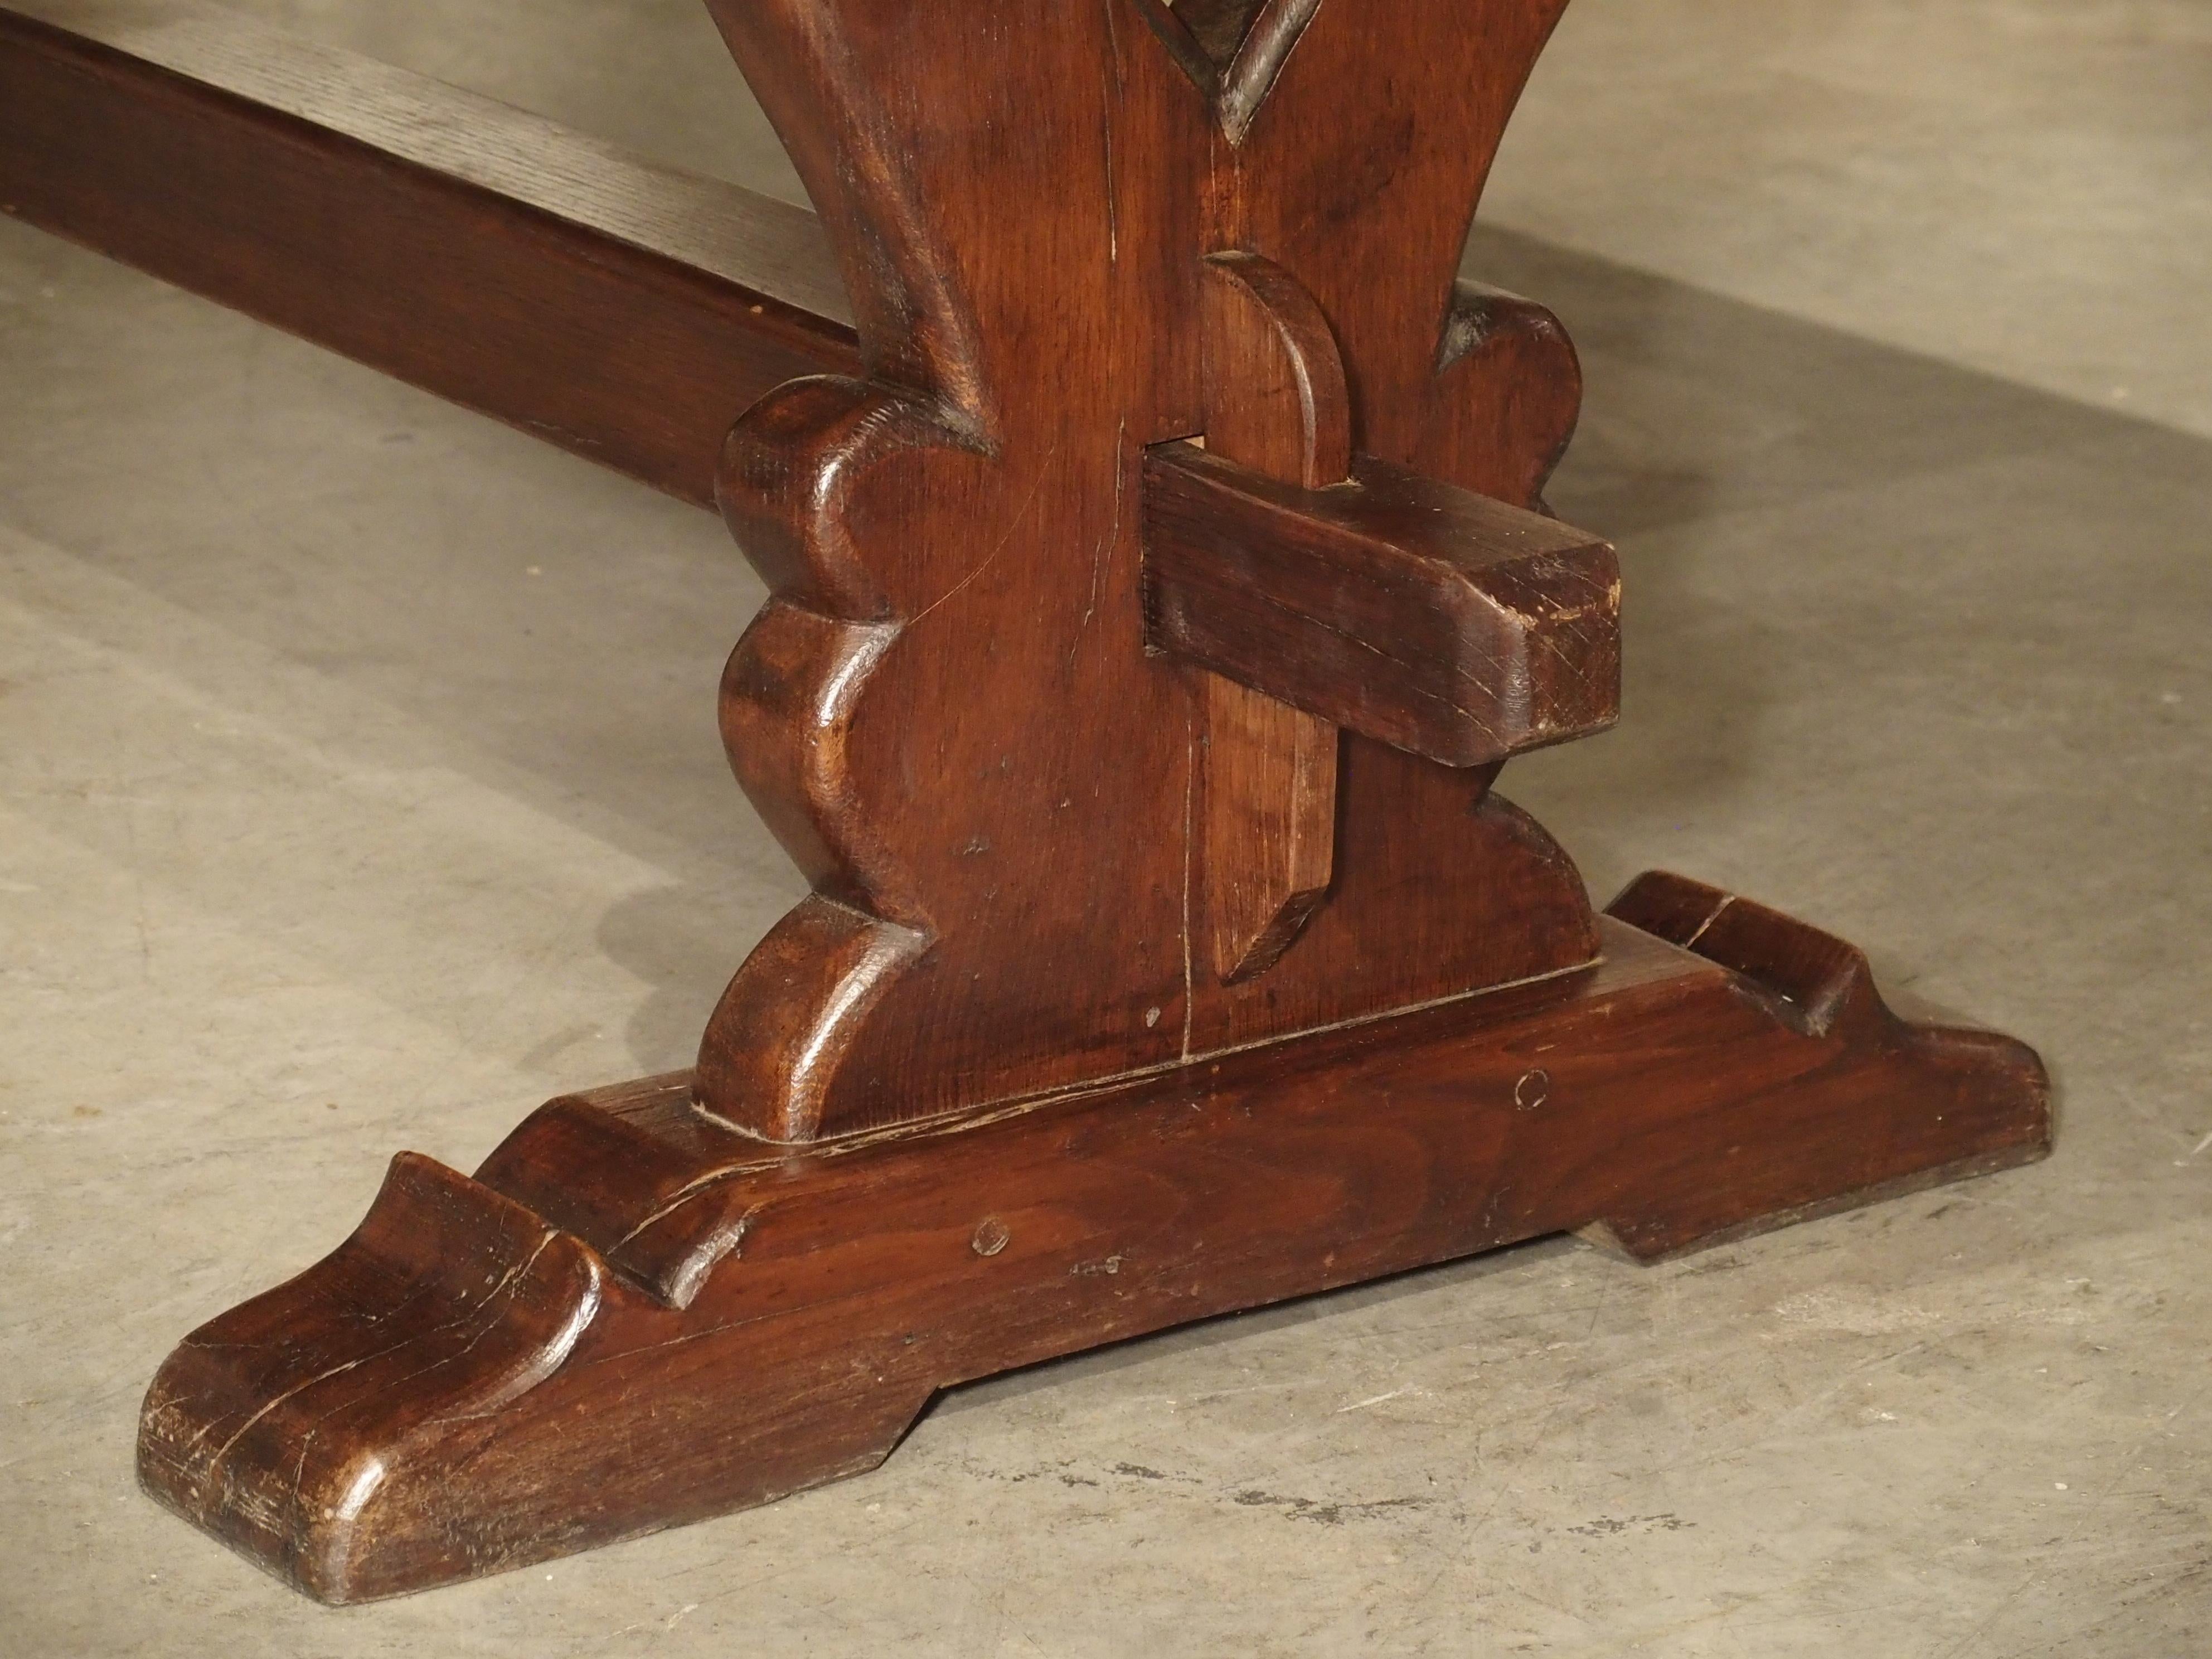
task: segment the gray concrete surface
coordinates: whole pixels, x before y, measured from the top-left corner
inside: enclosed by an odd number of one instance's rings
[[[1482,1654],[2185,1657],[2212,1650],[2210,1193],[2212,881],[2212,14],[2184,1],[1577,1],[1502,164],[1470,268],[1553,303],[1588,360],[1589,413],[1554,501],[1621,541],[1631,594],[1629,714],[1617,734],[1516,766],[1506,787],[1559,830],[1601,892],[1655,863],[1729,884],[1863,940],[1889,985],[2021,1033],[2051,1059],[2066,1115],[2052,1162],[1641,1271],[1558,1240],[1069,1362],[948,1397],[878,1474],[769,1508],[473,1586],[335,1613],[296,1599],[138,1497],[128,1461],[138,1395],[178,1334],[334,1243],[402,1145],[467,1166],[546,1093],[682,1063],[728,967],[798,890],[724,772],[710,718],[713,677],[759,592],[712,520],[17,226],[0,227],[0,1654],[301,1656]],[[440,0],[261,0],[257,10],[775,189],[790,178],[686,0],[488,9]]]

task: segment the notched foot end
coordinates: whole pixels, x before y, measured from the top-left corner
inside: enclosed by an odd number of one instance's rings
[[[1983,1030],[1906,1023],[1882,1000],[1864,954],[1855,945],[1765,906],[1678,875],[1656,872],[1638,877],[1607,908],[1607,915],[1730,971],[1733,994],[1800,1042],[1768,1043],[1770,1056],[1726,1085],[1740,1108],[1755,1115],[1741,1143],[1724,1145],[1709,1180],[1690,1191],[1670,1181],[1650,1185],[1670,1194],[1667,1203],[1594,1222],[1583,1236],[1648,1261],[1932,1186],[2038,1160],[2051,1151],[2053,1121],[2048,1075],[2035,1051],[2014,1039]]]
[[[216,1318],[187,1337],[156,1374],[142,1411],[137,1459],[141,1483],[155,1498],[300,1589],[329,1604],[368,1601],[485,1575],[763,1501],[880,1462],[927,1401],[930,1389],[846,1354],[841,1369],[811,1350],[798,1369],[754,1355],[742,1311],[686,1310],[648,1271],[661,1259],[641,1227],[611,1254],[507,1194],[413,1153],[399,1154],[365,1221],[339,1249],[301,1275]],[[606,1183],[645,1206],[656,1168],[647,1160],[609,1171]],[[611,1092],[618,1102],[690,1095],[689,1074]],[[681,1239],[681,1251],[711,1263],[735,1253],[734,1239]]]
[[[422,1558],[452,1547],[438,1495],[425,1490],[416,1454],[434,1443],[448,1444],[554,1371],[569,1354],[599,1307],[606,1274],[593,1252],[524,1208],[431,1160],[401,1152],[364,1222],[338,1249],[304,1273],[218,1317],[187,1337],[156,1374],[143,1408],[137,1458],[140,1482],[156,1498],[310,1595],[332,1603],[366,1599],[401,1589]]]

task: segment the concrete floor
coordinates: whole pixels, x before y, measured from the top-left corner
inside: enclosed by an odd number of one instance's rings
[[[726,776],[711,721],[714,674],[760,592],[711,519],[15,225],[0,224],[0,1653],[12,1655],[1320,1654],[2198,1656],[2211,1649],[2212,1249],[2212,680],[2202,641],[2212,620],[2212,15],[2193,0],[1577,0],[1504,158],[1469,268],[1554,305],[1589,364],[1589,413],[1553,497],[1565,517],[1620,538],[1630,588],[1628,715],[1617,734],[1516,766],[1506,787],[1559,830],[1601,894],[1649,864],[1732,884],[1865,942],[1887,983],[2024,1035],[2050,1058],[2066,1113],[2052,1162],[1641,1271],[1558,1240],[1048,1367],[945,1398],[879,1473],[772,1507],[476,1585],[339,1613],[313,1607],[153,1507],[131,1485],[132,1417],[148,1375],[183,1331],[332,1245],[403,1145],[467,1167],[545,1094],[683,1063],[730,966],[799,889]],[[688,0],[489,9],[442,0],[261,0],[252,9],[773,190],[795,186]]]

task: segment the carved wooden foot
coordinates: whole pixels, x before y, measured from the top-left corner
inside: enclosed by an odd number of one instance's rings
[[[878,1464],[938,1389],[1062,1353],[1565,1230],[1598,1230],[1641,1259],[2042,1156],[2051,1132],[2043,1068],[2021,1044],[1981,1032],[1905,1025],[1883,1006],[1855,948],[1766,908],[1674,877],[1635,883],[1601,923],[1602,963],[1539,981],[1077,1091],[794,1149],[770,1146],[704,1115],[686,1073],[552,1101],[522,1125],[471,1179],[403,1153],[361,1229],[319,1265],[194,1332],[161,1368],[145,1404],[140,1477],[156,1497],[306,1591],[333,1603],[402,1594],[760,1503]]]

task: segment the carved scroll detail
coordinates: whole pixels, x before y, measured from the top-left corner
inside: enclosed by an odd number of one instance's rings
[[[1560,0],[1415,0],[1386,8],[1231,0],[1139,9],[993,0],[921,9],[901,0],[708,0],[820,210],[851,295],[866,379],[795,382],[744,415],[725,452],[718,497],[775,598],[731,658],[722,729],[739,781],[817,889],[740,969],[708,1026],[698,1068],[701,1103],[752,1133],[801,1141],[1093,1081],[1586,963],[1597,950],[1588,901],[1567,859],[1524,817],[1487,796],[1492,767],[1453,771],[1359,738],[1338,743],[1308,714],[1232,722],[1185,667],[1146,653],[1140,580],[1146,447],[1207,431],[1239,447],[1279,390],[1302,399],[1298,483],[1343,477],[1355,447],[1398,465],[1518,496],[1557,450],[1556,386],[1541,411],[1493,410],[1474,438],[1438,409],[1488,345],[1438,368],[1466,218],[1508,110]],[[1206,805],[1235,770],[1207,758],[1208,730],[1269,732],[1262,801],[1228,832]],[[1214,326],[1270,283],[1297,303],[1251,310],[1249,341],[1291,351],[1288,380],[1214,374],[1230,334]],[[1245,921],[1220,926],[1227,866],[1267,839]]]

